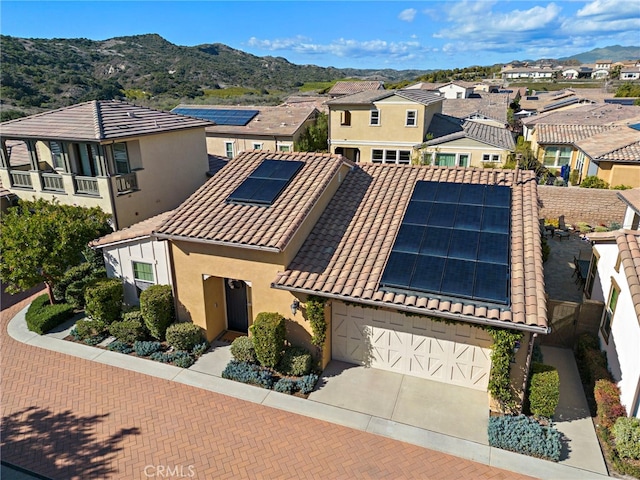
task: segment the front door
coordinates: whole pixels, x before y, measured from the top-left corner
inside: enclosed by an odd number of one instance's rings
[[[247,292],[247,286],[244,281],[231,279],[225,279],[226,310],[227,314],[227,326],[228,330],[245,333],[248,333],[248,315]]]

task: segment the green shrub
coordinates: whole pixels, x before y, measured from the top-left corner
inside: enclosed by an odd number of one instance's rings
[[[226,366],[222,373],[223,378],[245,383],[253,384],[262,386],[264,388],[272,388],[274,382],[273,375],[269,370],[261,366],[235,360],[231,360]]]
[[[292,394],[296,390],[297,382],[291,379],[287,378],[281,378],[273,385],[273,390],[280,393]]]
[[[232,342],[230,350],[232,355],[234,359],[240,362],[252,363],[257,363],[257,359],[254,347],[253,342],[250,338],[245,336],[240,336],[242,337],[238,337]]]
[[[107,330],[107,327],[105,323],[99,320],[86,319],[82,319],[75,323],[74,332],[75,330],[74,337],[80,340],[85,340],[89,338],[94,337],[103,336]]]
[[[162,350],[162,345],[160,342],[150,341],[136,341],[134,344],[134,349],[135,353],[139,356],[148,356],[154,353]]]
[[[572,169],[569,175],[569,182],[573,185],[577,185],[579,181],[579,170],[576,169]]]
[[[192,350],[197,345],[202,342],[203,338],[201,328],[192,323],[176,323],[169,326],[166,330],[166,342],[177,350]]]
[[[324,309],[325,303],[325,299],[320,297],[312,296],[308,296],[306,304],[307,316],[309,320],[313,335],[311,339],[312,344],[320,348],[324,345],[326,338],[327,323],[326,322]]]
[[[147,331],[145,325],[138,319],[125,318],[124,320],[111,323],[108,328],[110,334],[120,341],[132,344],[136,341],[143,340],[147,337]]]
[[[512,451],[530,456],[547,459],[554,461],[559,461],[561,452],[561,446],[560,433],[554,428],[541,425],[534,419],[523,415],[511,416],[495,416],[489,418],[488,435],[490,446]]]
[[[88,316],[96,320],[100,320],[108,324],[120,319],[123,301],[123,286],[120,279],[96,279],[85,288],[85,302],[86,306],[85,311]]]
[[[291,346],[286,348],[281,360],[278,365],[278,371],[286,375],[297,376],[302,376],[307,374],[310,372],[312,364],[312,357],[308,350],[304,348],[295,346]]]
[[[257,358],[261,365],[267,367],[274,368],[278,365],[283,353],[285,342],[286,330],[284,317],[278,313],[261,312],[257,315],[253,324],[250,328],[253,338],[253,342]]]
[[[84,296],[85,290],[87,283],[85,280],[78,280],[80,281],[75,281],[69,284],[65,291],[65,301],[77,309],[83,309],[85,306],[85,300]]]
[[[552,418],[558,405],[559,397],[559,376],[555,367],[538,363],[532,364],[532,372],[529,390],[529,398],[530,410],[533,415],[537,417]]]
[[[297,385],[297,389],[302,393],[306,395],[310,393],[314,388],[318,380],[318,375],[314,374],[308,374],[298,380]]]
[[[604,189],[609,189],[609,184],[605,181],[601,179],[596,176],[588,176],[584,178],[579,187],[585,188]]]
[[[178,354],[174,356],[173,364],[176,366],[182,368],[188,368],[194,364],[195,362],[194,358],[186,352],[175,352]]]
[[[197,358],[203,355],[208,349],[210,345],[207,341],[204,341],[194,346],[192,350],[191,349],[191,354],[196,358]]]
[[[66,296],[67,289],[72,283],[84,280],[91,276],[93,268],[91,264],[86,262],[79,265],[72,267],[67,270],[59,281],[55,283],[52,289],[55,300],[59,302],[66,300],[69,304],[70,303]]]
[[[582,334],[578,339],[576,343],[575,350],[576,361],[583,384],[585,384],[588,395],[592,397],[596,381],[602,379],[611,380],[611,376],[607,368],[607,363],[606,354],[599,349],[599,341],[596,336],[589,334]]]
[[[152,285],[141,293],[140,298],[140,310],[150,334],[155,338],[159,340],[164,340],[167,327],[174,321],[174,309],[173,296],[171,286],[167,285]]]
[[[628,185],[620,184],[618,185],[612,186],[611,189],[616,190],[623,190],[632,189],[633,187]]]
[[[107,347],[108,350],[117,352],[125,354],[130,354],[133,350],[133,349],[130,344],[127,343],[119,340],[116,340],[109,344]]]
[[[41,335],[61,324],[73,316],[73,306],[66,304],[60,304],[50,305],[47,293],[36,298],[29,307],[26,314],[26,322],[29,330]]]
[[[640,460],[640,418],[620,417],[616,421],[612,429],[612,433],[615,441],[616,450],[621,458],[627,458],[636,460]]]
[[[615,383],[609,380],[602,379],[597,381],[594,390],[594,395],[597,407],[597,415],[599,425],[607,429],[611,428],[619,417],[626,416],[626,409],[620,403],[620,393],[619,389]]]
[[[488,332],[492,337],[494,341],[492,348],[491,359],[492,361],[488,386],[488,391],[504,410],[509,411],[516,407],[516,400],[515,393],[511,386],[510,370],[511,366],[511,359],[516,342],[522,338],[522,333],[505,329],[489,327]]]

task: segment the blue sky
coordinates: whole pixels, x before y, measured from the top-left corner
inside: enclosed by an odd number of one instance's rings
[[[85,38],[103,40],[117,36],[156,33],[176,45],[191,46],[209,43],[222,43],[258,56],[279,56],[297,64],[361,68],[438,69],[502,63],[517,59],[557,58],[611,45],[640,46],[640,0],[606,0],[538,2],[534,1],[453,0],[443,1],[268,1],[111,1],[51,1],[47,2],[2,0],[0,4],[0,31],[6,35],[31,38]]]

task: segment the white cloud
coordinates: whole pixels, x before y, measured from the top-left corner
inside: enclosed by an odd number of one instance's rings
[[[640,17],[640,6],[636,0],[594,0],[576,12],[577,18],[591,17],[595,17],[599,19],[606,20],[636,18]]]
[[[398,16],[400,20],[408,22],[412,22],[417,14],[417,10],[412,8],[410,8],[402,11]]]

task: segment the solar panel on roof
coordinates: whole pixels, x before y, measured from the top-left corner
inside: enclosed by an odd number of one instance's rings
[[[280,194],[284,190],[291,180],[304,164],[304,162],[298,161],[288,161],[265,159],[229,196],[226,202],[266,206],[271,205]]]
[[[429,293],[448,298],[463,298],[483,303],[508,304],[511,189],[506,186],[417,181],[381,280],[380,287],[387,290],[410,294]]]
[[[241,110],[223,109],[193,108],[179,107],[172,110],[173,113],[189,116],[200,119],[214,122],[218,125],[239,126],[245,126],[260,112],[257,110]]]

